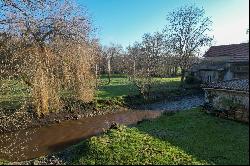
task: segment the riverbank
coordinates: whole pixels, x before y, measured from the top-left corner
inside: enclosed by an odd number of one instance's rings
[[[39,117],[31,111],[29,111],[26,109],[15,110],[12,112],[8,110],[4,110],[0,111],[0,133],[12,132],[20,130],[25,130],[25,129],[41,127],[63,122],[63,121],[76,120],[77,120],[88,117],[93,117],[95,116],[109,114],[128,110],[127,108],[116,105],[111,105],[113,106],[106,107],[106,109],[99,109],[94,106],[90,104],[88,106],[86,103],[85,107],[82,107],[78,109],[70,110],[62,110],[58,112],[53,112],[48,114],[41,117]]]
[[[123,126],[111,129],[100,136],[90,138],[59,153],[36,159],[12,164],[118,164],[162,164],[166,165],[171,164],[179,164],[183,165],[190,164],[204,164],[229,165],[227,164],[245,165],[249,165],[249,127],[248,125],[211,116],[203,112],[199,108],[171,114],[167,113],[156,119],[144,121],[136,125],[133,125],[128,128]]]

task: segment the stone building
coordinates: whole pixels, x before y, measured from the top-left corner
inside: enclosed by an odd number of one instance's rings
[[[242,43],[240,44],[225,45],[217,46],[213,46],[207,51],[203,57],[205,58],[198,64],[193,65],[191,69],[187,73],[193,76],[202,82],[205,83],[224,81],[236,79],[249,79],[249,43]]]
[[[239,121],[249,122],[249,82],[248,78],[243,80],[235,80],[225,81],[203,85],[203,88],[205,92],[205,97],[206,103],[209,103],[215,111],[216,110],[221,111],[230,112],[231,116],[232,119],[241,120]]]

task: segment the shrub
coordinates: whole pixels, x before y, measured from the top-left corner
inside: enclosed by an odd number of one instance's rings
[[[199,84],[202,82],[194,76],[192,75],[188,75],[185,79],[185,83],[188,84]]]

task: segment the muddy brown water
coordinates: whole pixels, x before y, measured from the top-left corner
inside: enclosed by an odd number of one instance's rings
[[[4,159],[10,161],[20,161],[27,160],[39,157],[45,155],[60,151],[89,137],[100,134],[105,130],[109,128],[112,123],[114,122],[125,125],[134,124],[144,119],[151,119],[160,116],[161,112],[159,111],[126,111],[117,113],[99,116],[86,118],[74,121],[66,121],[59,124],[55,124],[48,126],[32,129],[23,130],[16,132],[4,134],[0,134],[0,159]]]

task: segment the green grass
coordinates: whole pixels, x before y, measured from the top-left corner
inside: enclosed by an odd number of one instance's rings
[[[2,160],[0,158],[0,165],[8,165],[10,163],[8,161]]]
[[[97,106],[99,108],[106,108],[119,105],[122,106],[127,106],[140,105],[145,103],[145,102],[149,103],[154,102],[157,100],[155,99],[151,99],[146,101],[143,97],[139,95],[139,91],[131,81],[124,75],[112,75],[110,84],[108,84],[108,79],[106,75],[102,76],[100,82],[100,86],[96,92]],[[165,98],[166,93],[168,96],[181,95],[181,93],[178,88],[179,88],[180,84],[180,77],[176,77],[174,78],[154,78],[154,83],[152,87],[152,93],[157,94],[164,95],[160,98]],[[110,104],[105,104],[108,99]],[[129,96],[133,98],[134,99],[127,98],[125,97]]]
[[[222,119],[208,115],[198,109],[194,109],[189,111],[180,112],[173,115],[163,115],[156,119],[142,122],[138,125],[132,125],[131,128],[121,126],[117,129],[113,129],[108,131],[102,135],[93,137],[76,145],[71,147],[63,153],[67,157],[66,162],[70,164],[92,164],[110,165],[123,164],[127,165],[144,164],[156,164],[167,165],[180,164],[185,165],[189,164],[230,165],[234,164],[239,165],[249,165],[249,125]]]
[[[107,84],[108,80],[106,76],[102,76],[101,79],[101,85],[96,94],[96,98],[99,99],[110,99],[116,97],[121,97],[131,95],[131,96],[140,94],[139,93],[139,91],[129,79],[123,75],[122,76],[118,75],[120,76],[113,75],[111,79],[111,83],[109,84]],[[180,77],[177,77],[173,78],[153,78],[155,79],[155,83],[152,88],[152,91],[157,93],[158,92],[162,92],[171,89],[176,89],[179,87],[180,83]]]
[[[139,93],[138,89],[134,86],[132,82],[124,75],[112,75],[111,82],[110,84],[107,84],[108,81],[107,76],[103,75],[100,80],[100,85],[97,91],[95,96],[96,100],[117,100],[122,101],[122,98],[129,95],[131,96],[138,95]],[[29,91],[29,87],[19,80],[15,80],[0,80],[0,104],[1,108],[10,109],[16,109],[20,108],[25,101],[29,99],[30,95]],[[160,93],[168,91],[170,93],[175,92],[179,92],[175,90],[180,86],[180,77],[174,78],[154,78],[156,83],[153,86],[152,91],[156,93]],[[61,96],[66,96],[72,94],[69,92],[65,92],[61,91]]]
[[[186,153],[179,148],[172,145],[171,143],[162,141],[136,129],[137,128],[129,128],[121,126],[116,130],[111,130],[106,133],[100,137],[92,137],[90,140],[83,142],[75,147],[78,151],[74,154],[73,160],[71,160],[70,164],[97,165],[153,165],[175,165],[206,164],[206,162],[197,160],[196,158]]]
[[[11,80],[6,79],[4,80],[0,80],[0,104],[1,108],[12,109],[16,108],[20,108],[22,104],[29,96],[30,95],[29,90],[29,89],[22,81],[18,80],[11,79]]]
[[[108,79],[104,77],[104,78],[101,79],[101,84],[96,94],[96,98],[99,99],[109,99],[115,97],[131,95],[135,95],[139,94],[139,93],[135,86],[125,77],[121,77],[117,78],[113,77],[110,84],[107,84],[108,80]]]
[[[162,141],[169,142],[173,145],[179,147],[187,153],[197,157],[197,158],[201,160],[205,160],[210,163],[215,164],[249,164],[249,126],[247,125],[232,121],[221,119],[216,117],[210,116],[202,112],[197,109],[193,110],[179,113],[173,116],[163,116],[158,119],[151,122],[146,122],[137,126],[136,126],[140,131],[148,133],[153,137],[161,139]]]

